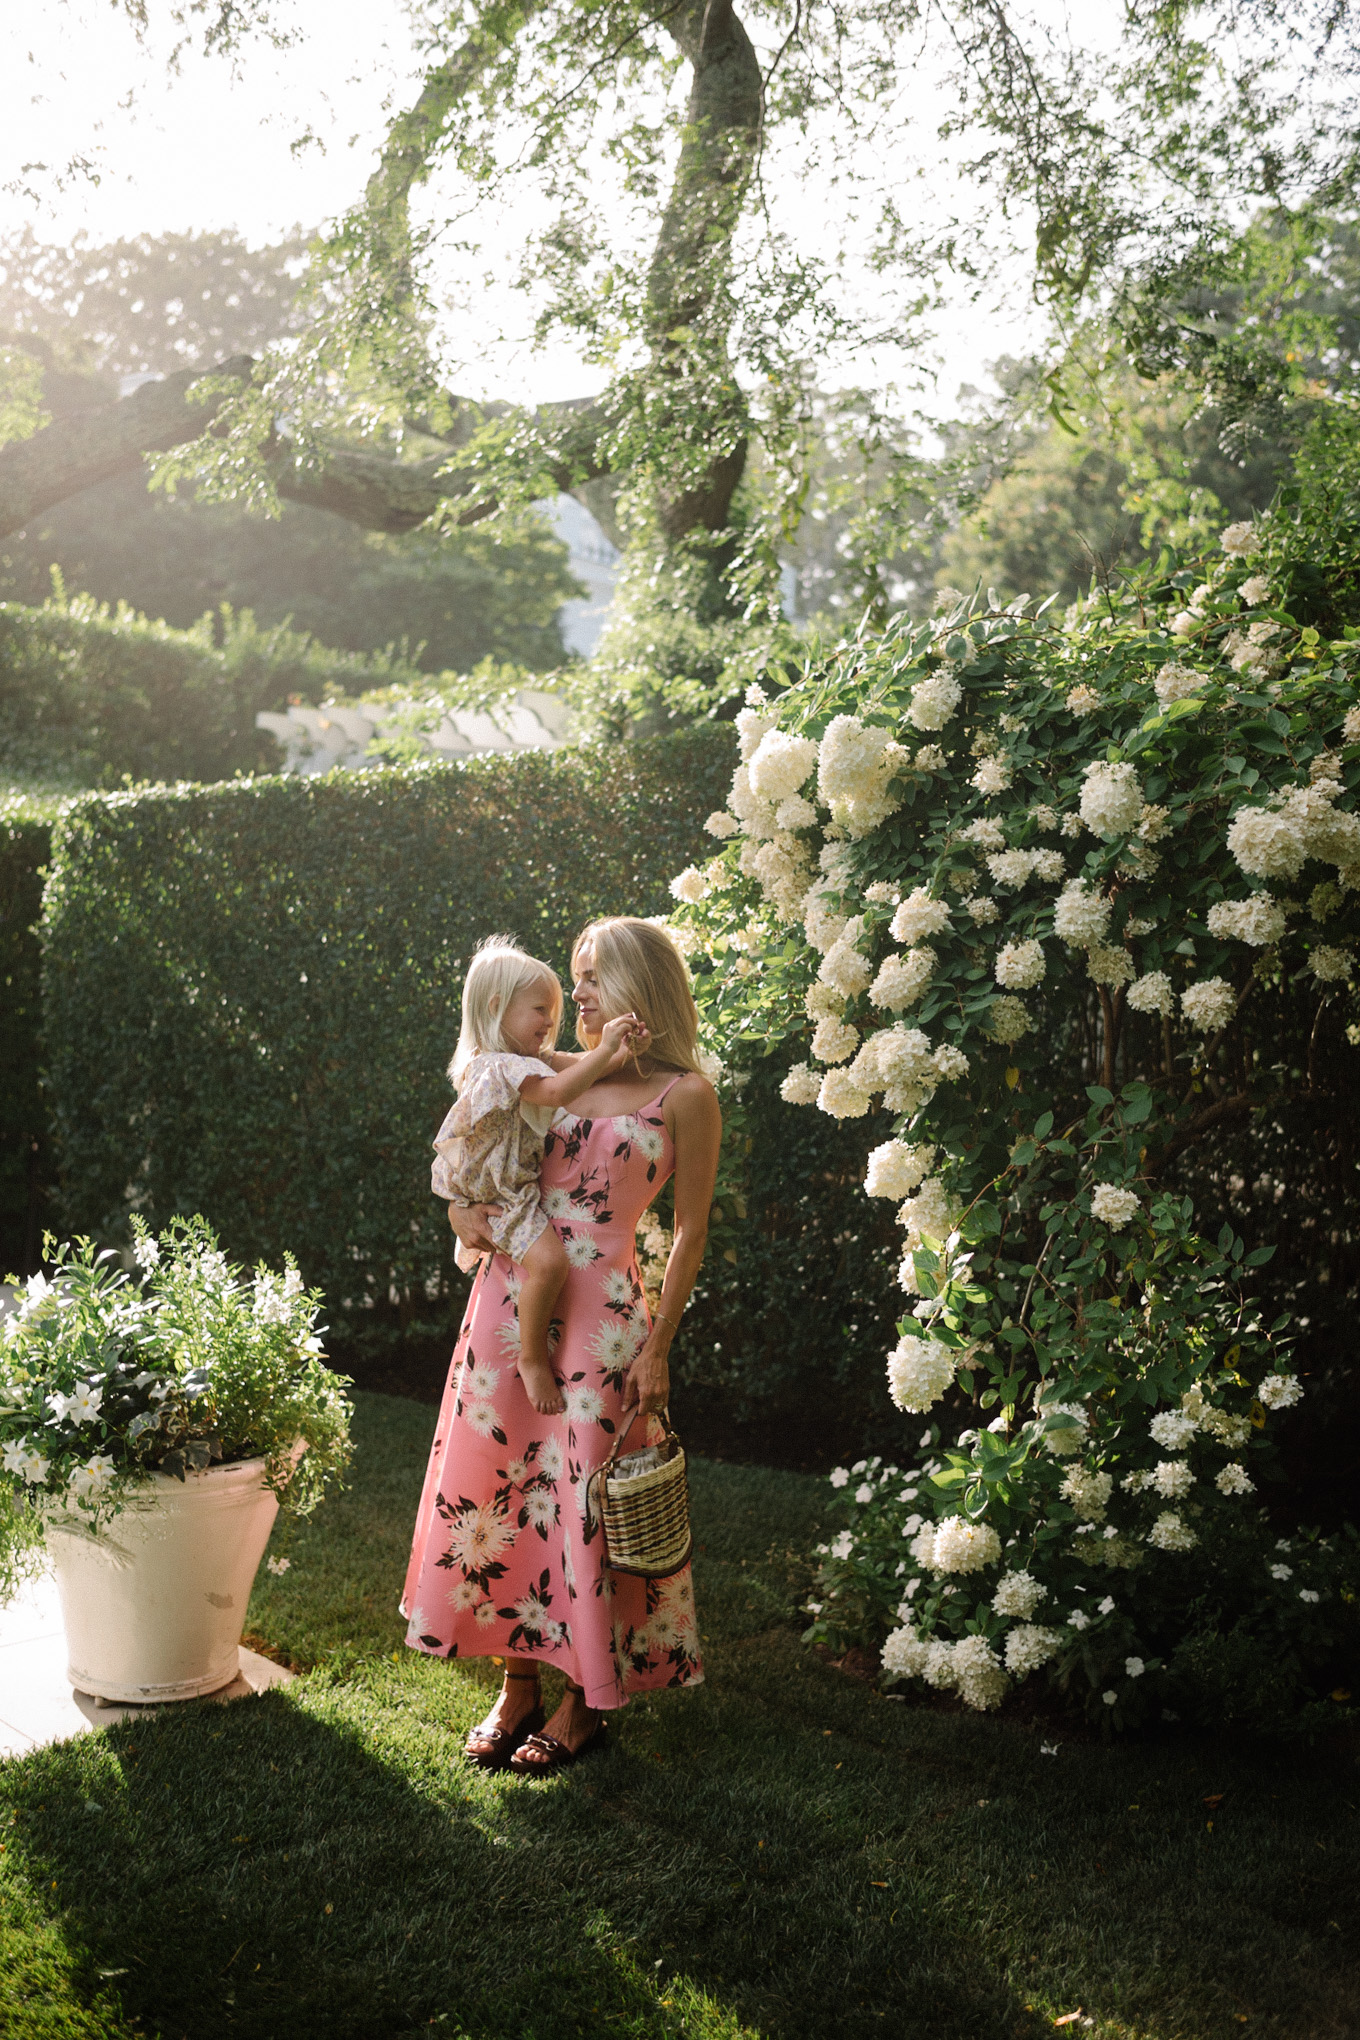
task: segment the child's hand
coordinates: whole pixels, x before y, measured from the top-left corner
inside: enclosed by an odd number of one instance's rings
[[[634,1015],[630,1013],[605,1021],[601,1031],[601,1046],[610,1051],[609,1072],[622,1067],[632,1053],[635,1038],[641,1026]]]

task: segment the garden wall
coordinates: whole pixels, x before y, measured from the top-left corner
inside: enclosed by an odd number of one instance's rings
[[[723,800],[733,764],[731,729],[707,725],[684,734],[550,757],[533,753],[300,780],[275,779],[86,797],[57,824],[45,910],[45,1023],[65,1218],[69,1228],[116,1236],[134,1206],[158,1224],[175,1212],[204,1211],[235,1256],[277,1255],[287,1246],[350,1323],[417,1318],[452,1286],[452,1235],[429,1189],[430,1141],[451,1095],[443,1072],[456,1038],[462,977],[473,944],[489,931],[507,929],[565,974],[572,937],[589,916],[622,910],[656,914],[669,904],[668,879],[700,850],[703,818]]]

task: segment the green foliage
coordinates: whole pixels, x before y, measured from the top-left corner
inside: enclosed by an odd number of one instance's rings
[[[0,1343],[0,1440],[8,1505],[0,1514],[0,1585],[8,1589],[32,1558],[41,1521],[49,1514],[72,1515],[96,1531],[104,1527],[153,1471],[181,1479],[214,1463],[261,1458],[266,1480],[287,1512],[306,1516],[349,1457],[347,1383],[324,1366],[315,1329],[320,1296],[304,1291],[293,1262],[282,1279],[260,1263],[252,1281],[226,1262],[210,1229],[199,1218],[174,1222],[158,1242],[135,1220],[135,1250],[146,1280],[136,1285],[88,1240],[45,1243],[54,1278],[31,1277]]]
[[[48,1078],[60,1143],[64,1209],[71,1227],[115,1237],[134,1207],[159,1225],[176,1213],[205,1212],[235,1258],[271,1258],[284,1240],[350,1331],[446,1310],[449,1291],[461,1294],[444,1209],[429,1193],[430,1141],[447,1105],[444,1069],[456,1038],[462,971],[477,939],[505,927],[563,971],[578,928],[599,912],[655,912],[665,899],[665,876],[697,848],[697,818],[716,803],[731,767],[730,733],[714,728],[634,744],[294,779],[91,797],[68,807],[58,827],[45,911]]]
[[[50,1172],[50,1138],[46,1108],[40,1085],[41,962],[36,930],[50,845],[50,819],[31,803],[11,795],[0,801],[0,1029],[4,1037],[5,1081],[0,1091],[0,1264],[29,1273],[36,1267],[42,1224],[40,1196]]]
[[[37,610],[0,602],[0,769],[13,780],[66,790],[133,780],[213,779],[269,768],[279,756],[273,739],[253,726],[257,710],[282,710],[291,697],[311,702],[399,679],[420,683],[402,661],[382,655],[367,659],[330,651],[287,629],[264,630],[249,614],[208,616],[185,632],[137,615],[121,604],[113,611],[86,598],[56,598]]]
[[[900,1627],[887,1642],[889,1669],[957,1686],[972,1706],[996,1706],[1009,1681],[1052,1661],[1060,1678],[1106,1680],[1089,1704],[1114,1727],[1136,1716],[1155,1659],[1167,1567],[1196,1582],[1220,1524],[1252,1518],[1257,1565],[1270,1564],[1269,1526],[1241,1498],[1273,1477],[1270,1415],[1299,1401],[1284,1319],[1266,1317],[1252,1293],[1268,1248],[1248,1254],[1230,1227],[1209,1236],[1173,1180],[1177,1161],[1220,1125],[1271,1114],[1310,1078],[1311,1042],[1342,1036],[1355,1001],[1360,764],[1354,631],[1329,641],[1279,601],[1307,535],[1283,508],[1259,527],[1234,527],[1217,562],[1158,566],[1072,613],[1063,629],[1000,610],[868,634],[738,720],[743,756],[729,803],[742,832],[705,867],[678,880],[680,938],[695,952],[709,1040],[749,1057],[816,1022],[813,1057],[783,1080],[786,1098],[852,1123],[885,1106],[868,1137],[871,1194],[904,1199],[902,1288],[920,1299],[888,1364],[893,1399],[910,1414],[957,1395],[950,1440],[931,1430],[895,1501]],[[844,1633],[837,1600],[855,1536],[829,1556],[818,1634]],[[1124,1647],[1135,1669],[1117,1679],[1091,1637],[1097,1602],[1102,1634]],[[1308,1628],[1313,1588],[1293,1595],[1296,1628]],[[1029,1584],[993,1599],[998,1566]]]

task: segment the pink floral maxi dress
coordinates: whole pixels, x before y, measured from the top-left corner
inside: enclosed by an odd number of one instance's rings
[[[674,1169],[674,1150],[660,1110],[665,1091],[635,1114],[589,1120],[560,1111],[546,1139],[542,1203],[564,1243],[572,1269],[557,1307],[554,1364],[568,1409],[548,1417],[534,1411],[518,1375],[517,1272],[502,1253],[482,1260],[456,1344],[420,1503],[403,1601],[409,1646],[440,1656],[521,1656],[555,1664],[583,1688],[588,1706],[620,1707],[632,1691],[699,1683],[702,1678],[690,1567],[657,1583],[608,1571],[600,1529],[587,1518],[587,1479],[608,1456],[623,1421],[623,1378],[651,1328],[634,1253],[636,1223]],[[644,1442],[637,1422],[625,1448]]]

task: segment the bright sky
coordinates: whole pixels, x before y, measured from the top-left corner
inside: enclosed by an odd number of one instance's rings
[[[137,233],[233,227],[257,245],[296,225],[311,226],[342,209],[362,187],[391,106],[409,102],[417,72],[408,19],[400,0],[279,0],[276,18],[296,29],[295,44],[280,51],[258,41],[246,47],[236,75],[225,61],[185,52],[177,74],[166,69],[172,35],[155,23],[167,10],[151,0],[152,27],[144,46],[109,0],[14,0],[0,11],[0,226],[31,222],[40,238],[63,242],[81,229],[96,241]],[[985,363],[1004,352],[1019,352],[1040,328],[1019,279],[1002,302],[978,310],[960,302],[938,323],[941,369],[936,405],[948,413],[960,383],[985,381]],[[532,359],[524,349],[497,359],[484,393],[515,397],[566,397],[598,387],[599,376],[558,348]],[[58,180],[56,172],[84,155],[100,181],[78,174]],[[1091,0],[1094,16],[1110,13],[1116,0]],[[504,238],[517,232],[511,216]]]

